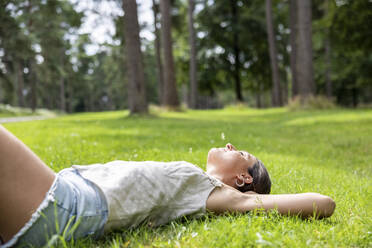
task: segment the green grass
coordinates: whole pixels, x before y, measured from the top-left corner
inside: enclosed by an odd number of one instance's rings
[[[33,114],[27,113],[20,113],[4,112],[0,112],[0,118],[14,117],[21,116],[29,116]]]
[[[126,111],[70,115],[48,120],[23,123],[13,123],[4,125],[29,146],[56,172],[73,164],[86,164],[116,160],[148,160],[163,161],[186,160],[205,169],[206,155],[210,147],[223,146],[229,142],[254,154],[263,161],[271,174],[273,194],[284,193],[317,192],[331,196],[336,202],[337,206],[334,214],[331,218],[322,220],[303,220],[293,217],[280,217],[276,213],[214,216],[208,215],[202,219],[182,219],[158,228],[143,226],[133,230],[123,230],[111,234],[98,241],[87,239],[75,242],[73,246],[82,247],[98,246],[103,247],[238,247],[261,246],[286,247],[372,247],[372,241],[372,110],[342,110],[304,111],[290,112],[285,109],[274,109],[260,110],[228,108],[224,110],[175,112],[161,113],[155,116],[145,117],[127,117]]]
[[[24,116],[28,116],[33,114],[31,110],[31,109],[22,108],[18,107],[14,107],[9,105],[0,104],[0,118],[11,117]]]
[[[45,109],[40,109],[42,108],[36,109],[33,113],[32,109],[28,108],[17,107],[3,104],[0,104],[0,118],[16,117],[23,116],[35,116],[35,115],[39,116],[50,117],[55,117],[58,113],[59,115],[59,111],[53,111]]]

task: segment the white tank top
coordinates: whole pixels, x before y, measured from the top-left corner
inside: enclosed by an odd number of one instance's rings
[[[161,225],[182,216],[191,215],[198,216],[206,212],[206,202],[212,190],[216,187],[221,187],[222,183],[216,179],[206,174],[203,170],[196,166],[185,161],[169,162],[155,162],[151,161],[141,162],[114,161],[104,164],[95,164],[87,166],[82,166],[74,165],[72,167],[77,169],[83,177],[95,183],[103,192],[107,200],[109,211],[108,221],[105,225],[105,231],[109,231],[117,228],[133,228],[146,221],[153,226]]]

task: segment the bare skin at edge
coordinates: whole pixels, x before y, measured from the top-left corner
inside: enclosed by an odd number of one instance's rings
[[[5,242],[11,239],[25,224],[31,217],[45,197],[55,178],[55,173],[48,167],[23,143],[1,125],[0,126],[0,173],[1,177],[0,184],[0,235]]]

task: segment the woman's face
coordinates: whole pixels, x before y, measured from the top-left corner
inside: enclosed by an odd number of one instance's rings
[[[213,148],[209,151],[207,161],[207,172],[208,174],[217,178],[223,182],[228,185],[236,188],[235,183],[237,179],[240,185],[243,179],[246,184],[251,183],[253,179],[251,175],[250,176],[248,172],[248,168],[254,165],[257,161],[257,158],[245,151],[240,151],[235,148],[232,144],[228,143],[225,147],[221,148]]]

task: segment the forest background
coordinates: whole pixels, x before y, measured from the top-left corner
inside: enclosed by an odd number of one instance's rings
[[[203,219],[178,220],[157,229],[144,225],[136,229],[113,232],[98,241],[89,238],[72,243],[66,243],[63,236],[52,236],[49,245],[60,239],[65,247],[130,247],[147,246],[170,247],[239,247],[262,246],[297,247],[372,247],[371,224],[371,197],[372,101],[372,0],[366,0],[252,0],[248,1],[236,0],[223,1],[209,0],[62,0],[0,0],[0,117],[8,117],[8,105],[32,109],[38,114],[42,108],[68,113],[102,111],[106,112],[68,115],[41,121],[5,123],[5,127],[17,136],[56,172],[75,164],[85,164],[116,160],[188,161],[205,169],[205,157],[211,146],[224,146],[228,141],[253,153],[265,162],[273,181],[272,194],[314,192],[331,196],[338,205],[332,218],[320,220],[280,217],[274,212],[268,214],[252,213],[241,215],[207,216]],[[309,104],[317,108],[329,108],[336,105],[348,108],[307,111],[288,111],[293,107],[305,108]],[[153,103],[165,108],[153,108],[155,115],[143,115],[127,118],[128,113],[147,113]],[[184,109],[184,105],[193,109],[225,108],[221,110],[164,111],[164,109]],[[110,30],[106,33],[95,34],[103,27]],[[270,108],[289,105],[289,108]],[[33,113],[20,111],[19,115]],[[92,15],[96,19],[89,24]]]
[[[131,113],[147,112],[149,103],[177,109],[183,103],[193,109],[219,108],[232,103],[243,103],[251,107],[261,108],[283,106],[297,98],[302,105],[310,99],[351,107],[370,106],[372,99],[372,2],[367,0],[346,1],[348,0],[265,1],[163,0],[146,1],[148,8],[147,13],[153,16],[154,23],[138,21],[143,15],[138,15],[138,5],[143,5],[145,1],[128,0],[123,2],[119,0],[92,1],[10,0],[1,0],[0,5],[0,103],[23,107],[57,109],[66,112],[101,111],[129,108]],[[91,2],[95,14],[100,15],[102,4],[106,2],[113,10],[109,16],[115,25],[109,41],[97,44],[90,33],[82,33],[81,28],[91,12],[79,6],[79,2]],[[139,34],[140,30],[154,33],[152,39]]]

